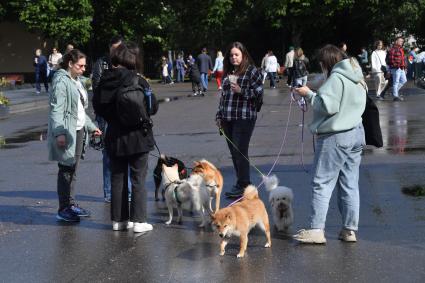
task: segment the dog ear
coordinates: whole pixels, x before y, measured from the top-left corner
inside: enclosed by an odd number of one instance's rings
[[[227,215],[226,213],[226,218],[230,220],[231,220],[231,214],[229,212]]]
[[[176,168],[178,168],[178,164],[176,163],[171,167]]]
[[[199,165],[200,163],[198,161],[194,161],[193,163],[194,167],[200,166]]]

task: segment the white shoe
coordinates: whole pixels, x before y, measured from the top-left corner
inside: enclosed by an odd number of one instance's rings
[[[112,221],[112,230],[115,231],[120,231],[125,229],[127,225],[127,222],[120,222]]]
[[[302,243],[317,244],[324,244],[326,243],[326,239],[324,234],[324,230],[318,229],[303,229],[297,232],[297,234],[293,236],[294,239]]]
[[[133,232],[138,233],[146,232],[149,231],[153,230],[153,226],[152,225],[145,222],[144,223],[136,222],[134,224]]]
[[[345,229],[342,229],[340,232],[338,239],[347,242],[355,242],[357,241],[356,236],[354,231]]]
[[[132,229],[134,226],[134,222],[129,221],[128,223],[127,221],[127,229]]]

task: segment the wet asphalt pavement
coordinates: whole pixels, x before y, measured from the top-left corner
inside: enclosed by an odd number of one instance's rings
[[[154,188],[152,174],[156,161],[154,156],[150,157],[147,184],[149,192],[149,221],[154,224],[154,230],[145,234],[135,234],[131,231],[113,232],[109,218],[110,207],[103,199],[100,152],[90,149],[78,172],[77,197],[79,204],[92,212],[92,216],[75,225],[56,223],[57,198],[56,189],[57,164],[47,161],[45,134],[47,123],[47,110],[15,115],[0,121],[0,136],[6,137],[6,145],[0,149],[0,282],[255,282],[425,282],[425,197],[411,197],[401,193],[401,186],[425,183],[425,118],[424,114],[425,91],[408,84],[402,91],[407,101],[394,103],[389,99],[377,102],[381,115],[381,124],[385,145],[383,149],[366,148],[362,160],[360,180],[361,207],[358,242],[353,244],[342,243],[337,238],[341,223],[335,199],[332,199],[328,214],[326,230],[327,244],[318,246],[298,245],[290,236],[272,232],[272,249],[264,249],[265,237],[260,231],[255,230],[250,234],[246,258],[236,259],[239,246],[237,238],[230,241],[225,257],[218,256],[220,238],[209,228],[198,229],[199,217],[186,213],[182,224],[165,225],[167,211],[164,203],[154,201]],[[290,110],[287,140],[283,146],[283,152],[273,172],[280,178],[281,184],[292,188],[295,195],[294,206],[295,222],[290,232],[294,233],[308,224],[311,174],[303,169],[310,170],[313,155],[312,136],[305,130],[304,153],[304,169],[301,160],[301,111],[294,105],[290,106],[287,87],[272,90],[266,87],[265,101],[251,141],[250,154],[253,163],[264,173],[269,172],[279,150]],[[156,87],[161,96],[180,97],[168,103],[162,103],[154,121],[155,138],[162,152],[183,160],[189,168],[194,160],[206,158],[218,166],[224,175],[224,191],[229,191],[235,180],[230,157],[224,138],[218,135],[214,120],[218,99],[216,92],[211,90],[205,98],[187,98],[189,84]],[[258,173],[252,168],[252,181],[257,184],[261,182]],[[260,188],[260,195],[269,210],[266,192]],[[222,206],[231,203],[222,195]],[[310,120],[311,112],[307,112],[306,121]]]

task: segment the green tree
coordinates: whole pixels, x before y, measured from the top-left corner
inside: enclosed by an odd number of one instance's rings
[[[70,41],[76,44],[84,44],[88,42],[90,38],[92,16],[93,10],[89,0],[75,0],[71,1],[63,0],[35,0],[29,1],[21,0],[19,1],[14,1],[19,15],[19,20],[25,24],[30,30],[40,32],[46,37],[62,42],[66,42]]]

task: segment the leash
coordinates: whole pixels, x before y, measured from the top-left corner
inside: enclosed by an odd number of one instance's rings
[[[301,164],[305,172],[308,173],[308,171],[305,166],[304,159],[304,138],[305,118],[305,114],[308,110],[308,105],[304,97],[296,98],[294,93],[295,92],[291,91],[291,99],[297,103],[302,113],[302,119],[301,142]]]
[[[291,111],[292,113],[292,105],[293,101],[294,100],[290,99],[289,108],[286,124],[280,148],[276,158],[272,166],[268,172],[267,175],[262,174],[249,160],[249,159],[242,154],[242,155],[250,164],[252,166],[258,170],[263,178],[259,185],[257,187],[258,190],[263,184],[264,182],[264,177],[266,176],[268,177],[271,173],[276,165],[283,151],[284,145],[286,141],[287,134],[289,126]],[[232,206],[243,199],[245,197],[243,196],[242,196],[230,203],[227,207],[231,207]],[[224,137],[240,152],[239,150],[234,144],[224,133],[220,127],[220,132],[222,132]]]

